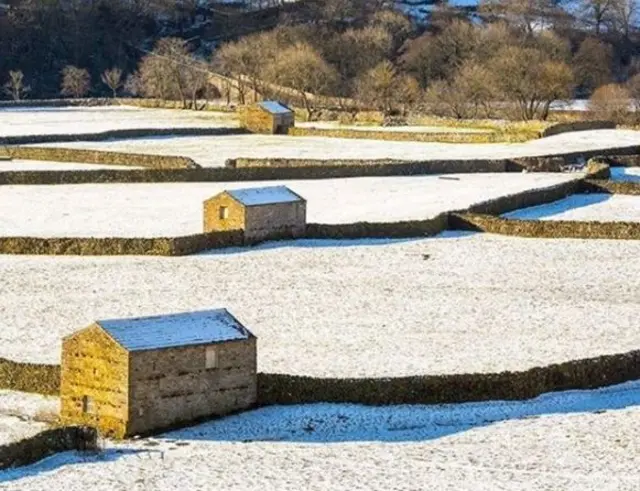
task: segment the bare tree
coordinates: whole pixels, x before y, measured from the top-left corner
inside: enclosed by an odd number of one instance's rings
[[[506,102],[512,103],[517,107],[520,118],[527,120],[538,118],[546,119],[551,103],[556,100],[570,98],[574,85],[574,77],[571,69],[565,62],[555,61],[538,49],[511,46],[503,49],[488,63],[488,68],[496,78],[496,88],[499,95]]]
[[[611,45],[590,36],[583,41],[573,59],[573,67],[576,78],[576,82],[585,90],[591,92],[600,86],[610,83],[613,77],[612,69],[613,61],[613,51]]]
[[[598,88],[591,97],[589,101],[589,110],[599,119],[603,119],[618,122],[623,122],[628,118],[631,102],[631,94],[627,87],[616,84],[609,84]]]
[[[371,69],[359,77],[357,83],[357,96],[359,100],[372,107],[382,112],[384,116],[392,115],[401,106],[415,101],[419,93],[419,86],[416,80],[409,76],[398,72],[391,62],[387,61],[383,61],[375,67]]]
[[[474,62],[469,62],[460,69],[453,81],[442,80],[433,84],[426,92],[426,101],[437,114],[461,119],[468,118],[474,118],[481,114],[487,117],[491,115],[491,108],[495,95],[495,81],[492,73],[482,66]]]
[[[479,45],[478,40],[479,30],[469,23],[458,20],[454,21],[447,25],[439,35],[426,34],[410,42],[402,58],[404,64],[408,70],[419,82],[422,87],[426,88],[431,82],[441,79],[451,79],[465,62],[474,56]]]
[[[600,35],[603,26],[612,14],[616,0],[580,0],[580,8],[583,20],[588,26],[592,26],[594,28],[596,35]]]
[[[192,57],[184,40],[176,38],[165,38],[158,41],[153,51],[142,59],[139,65],[138,77],[141,93],[147,97],[176,100],[181,101],[183,109],[201,109],[205,106],[198,106],[197,101],[199,95],[205,95],[208,84],[209,70],[205,65]]]
[[[335,70],[325,61],[317,50],[307,44],[296,44],[280,53],[268,74],[269,78],[276,83],[293,90],[302,102],[308,114],[310,121],[314,116],[317,98],[322,95],[330,92],[332,88],[337,82],[338,76]]]
[[[101,75],[101,79],[104,84],[112,91],[113,98],[117,97],[117,90],[123,86],[122,81],[122,70],[118,68],[113,68],[104,71]]]
[[[613,0],[613,3],[611,11],[611,19],[614,29],[628,39],[629,39],[632,29],[637,26],[640,19],[640,6],[637,0]]]
[[[326,42],[323,50],[325,59],[336,68],[344,84],[344,90],[348,92],[353,88],[351,81],[390,56],[392,48],[392,37],[387,30],[379,26],[369,26],[362,29],[348,29],[340,35],[330,37]]]
[[[631,100],[635,118],[636,120],[640,119],[640,72],[631,78],[627,83],[627,89],[629,93]]]
[[[516,26],[520,29],[527,35],[531,35],[543,28],[546,28],[552,25],[556,9],[553,0],[481,0],[480,5],[480,12],[489,18],[506,20],[510,24]]]
[[[86,96],[90,89],[91,79],[88,70],[69,65],[62,70],[61,94],[78,98]]]
[[[261,82],[264,77],[265,68],[274,60],[281,46],[278,39],[279,32],[268,32],[242,38],[238,41],[225,44],[217,51],[214,61],[214,67],[219,70],[225,75],[236,80],[240,101],[243,105],[246,101],[246,94],[252,89],[255,101],[257,94],[262,92]]]
[[[19,70],[15,71],[9,71],[9,80],[5,83],[4,88],[5,93],[11,97],[15,101],[19,101],[25,98],[30,91],[30,86],[26,85],[24,81],[24,76],[22,71]]]

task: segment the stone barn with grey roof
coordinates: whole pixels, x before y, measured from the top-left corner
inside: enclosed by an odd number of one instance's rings
[[[226,190],[204,202],[204,231],[209,232],[239,230],[243,230],[245,242],[250,243],[270,239],[293,238],[303,236],[306,229],[306,200],[285,186],[269,186],[265,187]]]
[[[99,321],[63,339],[61,375],[61,421],[65,424],[94,425],[103,435],[118,438],[139,434],[147,434],[207,417],[222,415],[251,407],[257,400],[257,375],[256,338],[234,317],[225,309],[212,310],[148,317]]]
[[[238,118],[241,126],[249,131],[254,133],[273,134],[287,134],[289,128],[294,127],[295,123],[295,114],[293,110],[281,102],[275,101],[264,101],[251,105],[242,107],[238,109]]]

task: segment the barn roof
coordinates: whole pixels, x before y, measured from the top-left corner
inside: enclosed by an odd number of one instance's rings
[[[228,341],[248,339],[252,334],[224,308],[209,310],[145,317],[97,321],[98,325],[102,327],[111,337],[128,351],[139,351],[204,344],[218,343]]]
[[[264,101],[257,103],[261,108],[272,114],[287,114],[292,112],[292,110],[283,104],[277,101]]]
[[[253,206],[304,201],[302,198],[287,187],[282,186],[272,186],[227,190],[226,192],[243,205],[248,206]]]

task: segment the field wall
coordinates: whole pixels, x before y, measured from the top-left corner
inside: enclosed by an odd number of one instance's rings
[[[457,229],[531,238],[560,238],[591,239],[640,240],[640,222],[607,222],[585,221],[562,221],[526,220],[508,219],[491,215],[466,213],[458,215],[452,215],[450,222]]]
[[[563,123],[557,123],[543,130],[540,135],[541,138],[547,137],[563,133],[571,132],[595,130],[606,129],[615,129],[617,126],[615,122],[611,121],[597,121],[579,121]]]
[[[320,378],[280,374],[258,373],[259,405],[317,403],[321,402],[378,405],[405,404],[437,404],[495,400],[520,400],[532,398],[544,393],[564,390],[587,389],[617,384],[640,378],[640,350],[627,353],[578,360],[515,372],[460,374],[430,376],[413,376],[394,378],[368,378],[356,379]]]
[[[90,164],[111,165],[141,167],[153,169],[194,169],[200,167],[191,159],[186,157],[172,156],[139,154],[66,148],[23,146],[7,147],[9,155],[14,159],[56,162],[68,162]]]
[[[223,136],[247,134],[246,130],[239,128],[231,127],[195,128],[185,127],[180,128],[149,128],[127,129],[110,130],[99,132],[90,133],[62,134],[38,134],[0,137],[0,145],[26,145],[46,143],[59,143],[81,141],[101,141],[117,139],[122,139],[145,138],[159,136]]]
[[[56,453],[68,451],[98,451],[98,435],[95,429],[87,427],[68,426],[55,428],[43,431],[31,437],[25,439],[0,446],[0,469],[5,469],[28,465],[43,459]]]

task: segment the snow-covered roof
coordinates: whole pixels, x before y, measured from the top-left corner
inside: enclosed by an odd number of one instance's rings
[[[276,101],[263,101],[258,103],[260,107],[269,112],[273,114],[287,114],[292,112],[291,109]]]
[[[204,344],[218,343],[228,341],[248,339],[252,334],[225,309],[215,309],[211,310],[180,313],[156,316],[96,321],[111,337],[128,351],[139,351]]]
[[[246,206],[254,206],[302,201],[304,199],[286,187],[287,186],[274,186],[238,189],[226,191],[236,200]]]

